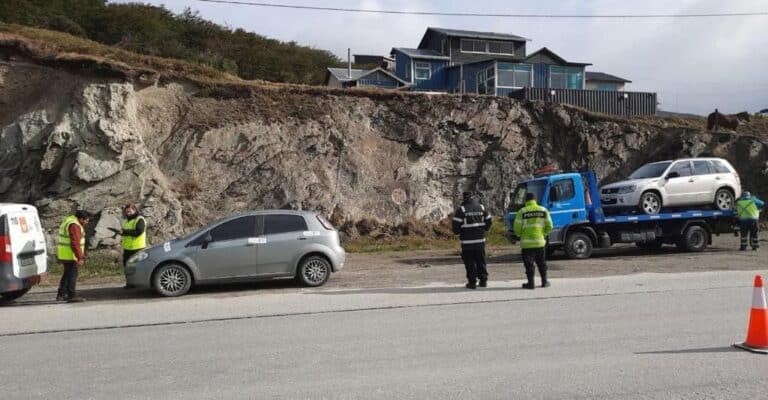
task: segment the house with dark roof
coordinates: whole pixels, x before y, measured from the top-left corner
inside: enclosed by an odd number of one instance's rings
[[[617,76],[601,72],[586,71],[585,76],[585,89],[590,90],[613,91],[619,91],[623,90],[626,83],[631,83],[631,81]]]
[[[514,97],[518,99],[552,101],[576,105],[594,111],[625,115],[643,115],[656,112],[656,93],[623,92],[624,86],[632,81],[605,73],[585,71],[591,63],[567,60],[549,48],[543,47],[529,54],[526,49],[531,39],[511,34],[428,27],[417,48],[393,47],[388,58],[394,61],[388,77],[378,76],[386,84],[381,87],[393,88],[396,81],[398,86],[409,90],[450,93],[464,93]],[[338,85],[336,81],[341,82],[341,87],[366,85],[375,86],[377,79],[360,80],[340,77],[329,69],[329,76],[335,77],[329,84]],[[609,92],[623,91],[620,97]],[[377,71],[379,75],[383,70],[379,68],[367,72]]]
[[[363,87],[373,87],[391,89],[403,88],[410,85],[399,78],[391,72],[381,67],[370,70],[366,70],[347,68],[328,68],[326,75],[326,86],[338,88]]]

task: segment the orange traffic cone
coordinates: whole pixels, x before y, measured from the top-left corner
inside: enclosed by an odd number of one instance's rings
[[[768,354],[768,305],[766,301],[766,296],[763,287],[763,280],[761,276],[757,275],[754,281],[754,286],[753,301],[750,315],[746,342],[739,344],[733,346],[749,351],[759,353]]]

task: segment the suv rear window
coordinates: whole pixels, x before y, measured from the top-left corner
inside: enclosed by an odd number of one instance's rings
[[[693,161],[694,174],[697,175],[707,175],[712,173],[714,172],[709,169],[711,169],[709,161],[701,160]]]
[[[308,229],[305,219],[301,216],[295,215],[282,215],[279,214],[275,215],[264,215],[264,234],[268,235],[271,234],[277,234],[291,232],[307,231]]]
[[[731,173],[731,171],[722,161],[718,160],[712,160],[712,164],[714,168],[717,173]]]

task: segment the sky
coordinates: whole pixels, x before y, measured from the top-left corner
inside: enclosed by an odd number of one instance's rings
[[[344,13],[321,11],[277,9],[243,5],[206,3],[195,0],[142,0],[179,12],[188,7],[199,12],[205,18],[232,28],[240,28],[279,40],[290,41],[330,51],[345,60],[348,47],[355,54],[388,54],[392,47],[416,47],[428,26],[510,33],[532,39],[527,46],[528,53],[546,46],[569,61],[593,63],[587,70],[605,72],[632,80],[625,90],[658,92],[662,110],[706,114],[717,108],[724,112],[757,111],[768,108],[768,16],[683,19],[537,19],[482,17],[422,16]],[[768,0],[645,0],[641,1],[611,0],[421,0],[273,0],[265,2],[319,6],[373,9],[480,13],[589,14],[698,13],[768,11]],[[127,2],[132,0],[114,0],[111,2]]]

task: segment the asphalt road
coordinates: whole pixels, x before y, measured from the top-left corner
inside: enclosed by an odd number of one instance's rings
[[[0,390],[3,399],[82,399],[299,398],[360,399],[364,398],[433,399],[467,398],[604,399],[755,399],[767,397],[768,357],[735,350],[729,346],[744,337],[752,293],[752,272],[708,272],[683,274],[645,274],[600,278],[555,280],[553,288],[528,291],[517,289],[520,281],[492,282],[492,288],[471,292],[452,286],[322,291],[304,290],[293,293],[263,293],[232,297],[200,296],[170,300],[131,300],[68,305],[48,304],[2,308]]]

